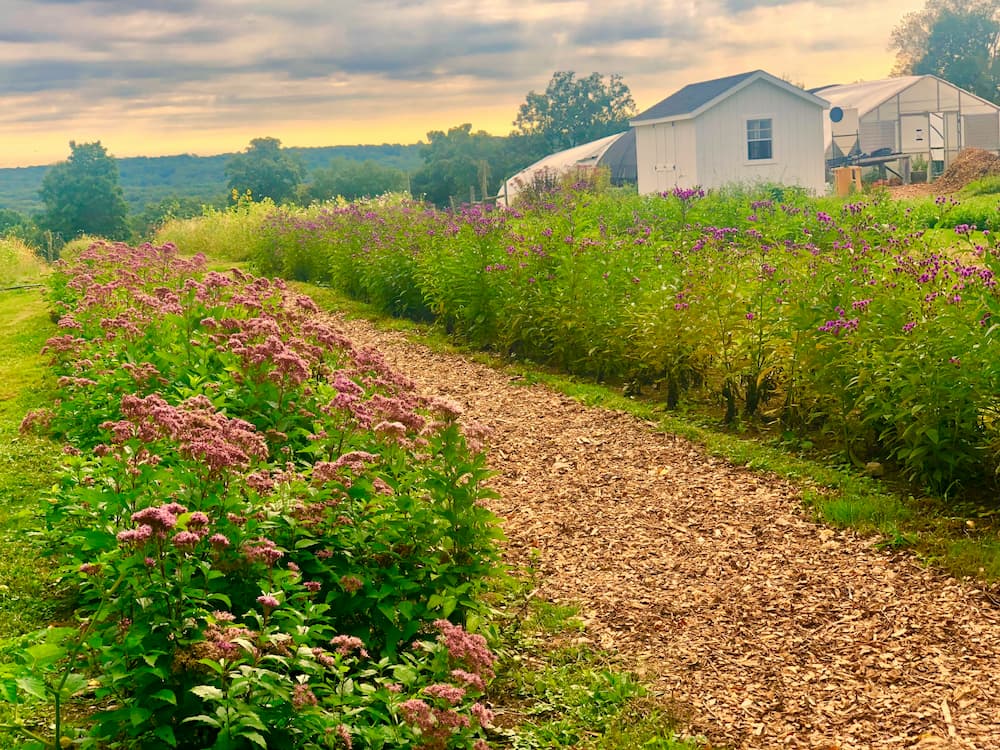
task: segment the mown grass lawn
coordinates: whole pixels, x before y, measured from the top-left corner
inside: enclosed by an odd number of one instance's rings
[[[55,329],[50,319],[42,290],[38,287],[0,291],[0,676],[10,666],[9,659],[24,634],[46,626],[56,617],[56,590],[40,545],[32,535],[41,525],[39,500],[51,484],[53,471],[59,458],[59,447],[50,441],[20,433],[19,426],[27,411],[46,406],[54,394],[54,379],[40,351]],[[18,748],[19,739],[10,733],[0,732],[0,748]],[[0,726],[14,718],[9,705],[0,703]]]
[[[27,411],[47,405],[54,391],[54,380],[40,351],[54,330],[41,289],[0,291],[0,643],[29,630],[42,626],[52,611],[45,561],[39,557],[39,547],[32,542],[31,534],[38,526],[39,497],[52,482],[52,471],[57,462],[58,447],[49,441],[20,433],[19,426]]]

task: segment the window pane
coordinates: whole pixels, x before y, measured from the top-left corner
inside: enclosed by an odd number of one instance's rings
[[[748,160],[768,160],[773,158],[772,145],[773,141],[772,118],[747,120],[747,130]]]
[[[760,140],[758,141],[750,141],[748,144],[748,160],[763,160],[772,158],[772,144],[771,140]]]
[[[770,118],[765,119],[747,120],[747,126],[748,140],[762,140],[771,138],[772,122]]]

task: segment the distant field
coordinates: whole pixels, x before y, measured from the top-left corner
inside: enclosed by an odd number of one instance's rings
[[[169,197],[194,197],[209,202],[224,195],[226,191],[225,165],[232,153],[201,157],[188,154],[158,157],[134,157],[118,159],[121,185],[131,212],[141,211],[147,204]],[[406,171],[413,171],[421,165],[419,152],[421,145],[381,144],[376,145],[338,146],[307,148],[287,148],[288,152],[298,156],[309,171],[327,166],[334,157],[361,161],[369,160]],[[0,169],[0,208],[8,208],[30,214],[40,211],[42,207],[38,192],[49,165]]]

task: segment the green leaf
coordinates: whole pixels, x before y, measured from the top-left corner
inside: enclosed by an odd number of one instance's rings
[[[162,701],[173,705],[177,705],[177,700],[174,691],[167,689],[163,689],[149,696],[150,698]]]
[[[149,719],[152,714],[151,710],[138,706],[130,706],[129,719],[133,727],[138,727],[144,724]]]
[[[239,735],[244,737],[252,742],[256,745],[267,750],[267,744],[266,740],[262,735],[255,731],[250,731],[248,732],[239,732]]]
[[[16,679],[17,686],[26,693],[31,696],[41,700],[47,700],[48,694],[45,684],[42,680],[32,677],[21,677]]]
[[[0,701],[13,704],[18,703],[17,688],[16,680],[10,679],[6,680],[0,681]]]
[[[85,675],[78,673],[70,673],[67,677],[62,689],[63,696],[72,696],[86,689],[88,685],[88,680]]]
[[[165,742],[171,747],[177,747],[177,741],[172,727],[168,725],[157,726],[153,733],[154,735]]]
[[[222,690],[214,686],[208,685],[201,685],[191,688],[191,692],[204,700],[215,701],[219,701],[224,698],[224,694]]]
[[[198,660],[198,663],[208,667],[218,674],[222,674],[224,670],[221,664],[211,659],[204,658]]]
[[[221,728],[221,722],[215,718],[207,715],[201,714],[203,715],[196,715],[184,718],[182,723],[193,722],[200,722],[216,728]]]
[[[221,592],[215,592],[208,597],[209,600],[220,601],[225,604],[227,608],[231,608],[232,604],[229,596]]]
[[[36,668],[54,663],[66,655],[66,650],[60,646],[54,643],[41,643],[29,647],[24,651],[31,659],[32,665]]]

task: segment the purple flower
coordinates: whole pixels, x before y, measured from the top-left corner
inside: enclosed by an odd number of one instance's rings
[[[278,599],[270,595],[262,595],[257,597],[256,601],[267,610],[273,609],[278,607],[280,603],[279,603]]]
[[[117,535],[117,540],[122,544],[129,544],[138,545],[143,543],[150,539],[153,535],[153,528],[148,525],[142,525],[134,529],[121,531]]]

